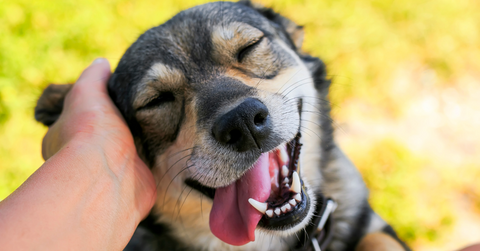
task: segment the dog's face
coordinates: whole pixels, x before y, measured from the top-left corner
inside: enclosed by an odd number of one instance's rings
[[[309,144],[300,137],[300,131],[310,116],[305,110],[304,98],[315,96],[314,82],[305,61],[300,58],[296,47],[301,43],[300,29],[278,16],[271,20],[246,4],[220,2],[199,6],[182,12],[164,24],[146,31],[126,52],[109,82],[111,96],[124,115],[136,139],[139,152],[151,167],[157,179],[159,199],[154,210],[162,222],[174,225],[180,216],[193,227],[202,228],[208,220],[201,217],[203,211],[210,211],[210,229],[218,237],[231,245],[241,245],[254,240],[255,228],[282,235],[291,234],[305,227],[313,213],[315,205],[314,188],[308,185],[308,179],[318,178],[318,172],[304,163],[302,144]]]

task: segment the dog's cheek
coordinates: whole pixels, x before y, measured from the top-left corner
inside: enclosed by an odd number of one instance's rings
[[[173,171],[177,173],[173,173],[167,174],[173,179],[176,174],[182,171],[185,175],[190,172],[189,168],[190,164],[189,162],[191,158],[194,144],[197,132],[198,131],[195,124],[196,119],[195,115],[190,107],[185,107],[184,120],[183,118],[182,123],[174,130],[178,131],[175,139],[172,143],[166,150],[159,158],[157,164],[161,168],[161,172],[165,174],[170,169],[174,169]]]
[[[157,211],[161,211],[162,214],[175,215],[178,211],[177,199],[181,197],[185,187],[184,180],[192,173],[190,169],[192,168],[190,159],[193,149],[193,145],[196,129],[193,122],[195,118],[189,117],[182,125],[177,137],[175,141],[160,155],[156,156],[155,161],[155,165],[151,168],[157,183],[157,205],[162,205],[162,207],[157,208]]]

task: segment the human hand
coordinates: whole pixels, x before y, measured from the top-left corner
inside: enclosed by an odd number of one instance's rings
[[[50,127],[42,142],[42,154],[45,161],[69,143],[80,144],[85,147],[94,148],[104,154],[108,165],[117,178],[136,179],[134,183],[140,186],[130,188],[135,191],[137,200],[151,200],[155,192],[155,183],[152,175],[148,168],[138,156],[130,130],[120,113],[109,97],[106,84],[111,73],[108,61],[102,58],[98,58],[83,72],[70,91],[65,99],[62,113],[58,120]],[[151,201],[147,203],[139,202],[137,206],[142,218],[146,216],[152,206]]]
[[[94,151],[102,153],[106,166],[110,169],[93,170],[92,174],[105,175],[105,182],[112,182],[120,185],[115,187],[115,193],[123,203],[124,208],[117,209],[136,214],[136,224],[147,215],[153,205],[155,197],[155,182],[150,171],[137,154],[132,135],[122,116],[109,97],[107,90],[106,83],[111,73],[109,64],[106,59],[98,58],[84,71],[70,91],[65,99],[62,113],[58,120],[50,127],[43,141],[42,154],[44,158],[48,159],[64,147],[71,145],[81,148],[89,148]],[[124,226],[121,219],[117,219],[117,226],[119,230],[123,230]],[[114,222],[106,222],[109,224]]]
[[[28,180],[11,195],[0,203],[0,241],[4,249],[29,250],[36,249],[51,250],[122,250],[130,239],[139,223],[149,212],[153,206],[156,196],[156,186],[152,173],[139,157],[136,151],[133,138],[126,123],[108,95],[106,83],[111,73],[107,59],[97,59],[81,75],[65,98],[63,110],[59,118],[49,129],[43,141],[42,154],[46,161]]]

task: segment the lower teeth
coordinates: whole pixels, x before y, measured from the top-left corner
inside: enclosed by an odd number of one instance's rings
[[[281,217],[282,213],[286,213],[294,210],[296,205],[301,201],[301,194],[297,193],[293,197],[280,207],[272,208],[268,208],[267,203],[262,203],[257,201],[253,199],[249,199],[249,203],[256,209],[263,214],[267,215],[268,217],[273,218],[274,214]]]

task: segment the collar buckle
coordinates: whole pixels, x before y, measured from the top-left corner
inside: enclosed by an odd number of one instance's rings
[[[314,251],[322,251],[321,246],[318,240],[318,236],[322,237],[322,232],[324,229],[325,225],[331,214],[335,211],[337,207],[337,203],[333,200],[329,198],[328,198],[326,202],[326,205],[324,210],[321,216],[319,221],[314,235],[311,239],[311,243]],[[327,239],[322,239],[325,240]]]

